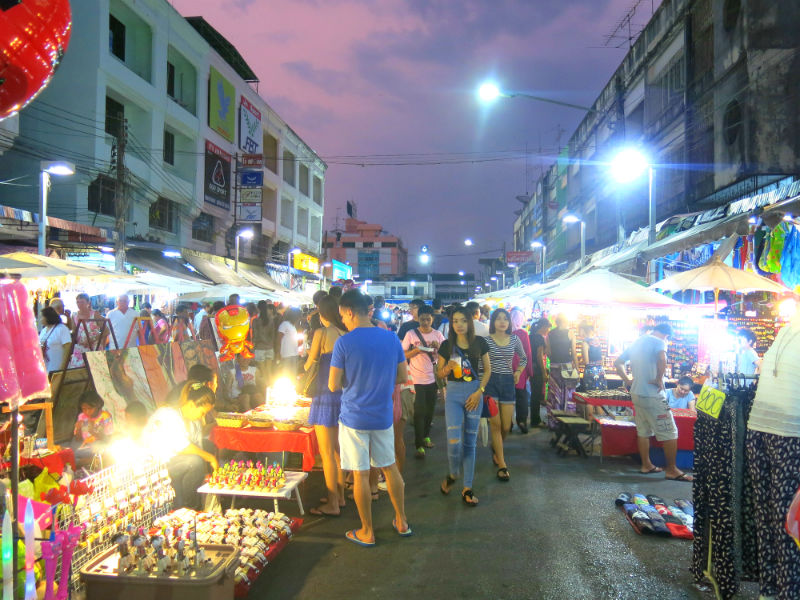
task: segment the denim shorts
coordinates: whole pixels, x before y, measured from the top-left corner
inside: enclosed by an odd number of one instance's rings
[[[507,404],[516,405],[516,394],[513,374],[500,374],[492,373],[488,384],[486,387],[485,395],[495,398],[499,404]]]

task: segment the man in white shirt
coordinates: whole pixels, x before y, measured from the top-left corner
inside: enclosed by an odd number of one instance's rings
[[[203,302],[202,306],[197,312],[194,317],[194,328],[195,332],[199,332],[202,321],[205,316],[210,315],[211,311],[211,303],[207,301]]]
[[[739,344],[736,356],[736,373],[752,376],[758,373],[761,361],[755,348],[757,341],[756,335],[749,329],[743,328],[738,332]]]
[[[473,316],[473,320],[475,333],[476,336],[486,337],[490,336],[489,325],[480,320],[481,313],[480,306],[477,302],[472,301],[467,303],[466,307],[470,310]]]
[[[109,347],[112,349],[131,347],[138,345],[138,324],[134,326],[137,313],[129,307],[129,299],[127,295],[120,295],[117,300],[116,308],[110,311],[107,315],[109,322],[115,336],[109,336]]]

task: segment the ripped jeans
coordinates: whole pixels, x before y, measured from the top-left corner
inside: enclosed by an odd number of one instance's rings
[[[445,408],[445,413],[447,436],[447,449],[450,475],[455,477],[462,473],[463,468],[464,487],[472,489],[476,458],[476,447],[478,430],[483,403],[482,399],[474,411],[466,411],[465,406],[467,398],[479,388],[479,381],[465,382],[448,381]]]

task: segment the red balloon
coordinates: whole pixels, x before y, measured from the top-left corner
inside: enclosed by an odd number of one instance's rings
[[[46,87],[56,70],[68,46],[72,24],[69,0],[5,0],[0,3],[0,120],[15,114],[32,100]]]

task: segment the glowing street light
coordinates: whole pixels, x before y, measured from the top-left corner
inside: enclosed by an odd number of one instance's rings
[[[618,183],[627,184],[636,180],[646,171],[648,175],[648,201],[649,221],[648,244],[652,245],[656,240],[656,212],[654,186],[654,167],[642,152],[634,148],[628,148],[620,151],[611,162],[611,174]]]
[[[542,279],[542,283],[546,282],[545,281],[545,269],[546,249],[546,245],[540,241],[536,240],[531,242],[530,247],[533,249],[541,248],[541,263]]]
[[[479,100],[485,104],[489,104],[500,98],[511,98],[522,97],[532,100],[546,102],[593,113],[599,112],[594,108],[560,101],[551,98],[543,97],[517,91],[501,90],[499,86],[494,82],[490,81],[485,81],[478,87],[477,94]]]
[[[252,229],[246,229],[240,231],[236,234],[235,241],[235,272],[238,273],[239,264],[239,260],[240,238],[247,239],[251,239],[254,237],[254,233]]]
[[[40,161],[40,182],[39,215],[38,252],[39,255],[46,255],[46,248],[48,195],[51,181],[50,175],[61,176],[69,176],[75,174],[75,165],[71,163],[62,161]]]
[[[463,270],[459,270],[461,271],[458,271],[458,275],[461,277],[462,277],[466,274],[465,273]]]
[[[470,247],[468,246],[473,246],[474,243],[472,239],[468,238],[464,240],[464,245]]]
[[[496,84],[492,82],[485,82],[478,88],[478,96],[481,101],[487,103],[492,102],[498,98],[501,94],[500,90]]]
[[[583,267],[585,260],[585,231],[586,225],[584,220],[577,215],[572,213],[567,213],[562,219],[563,223],[568,225],[571,224],[580,223],[580,266]]]
[[[430,261],[430,257],[428,254],[424,253],[419,255],[419,259],[420,263],[424,264],[428,264]]]

